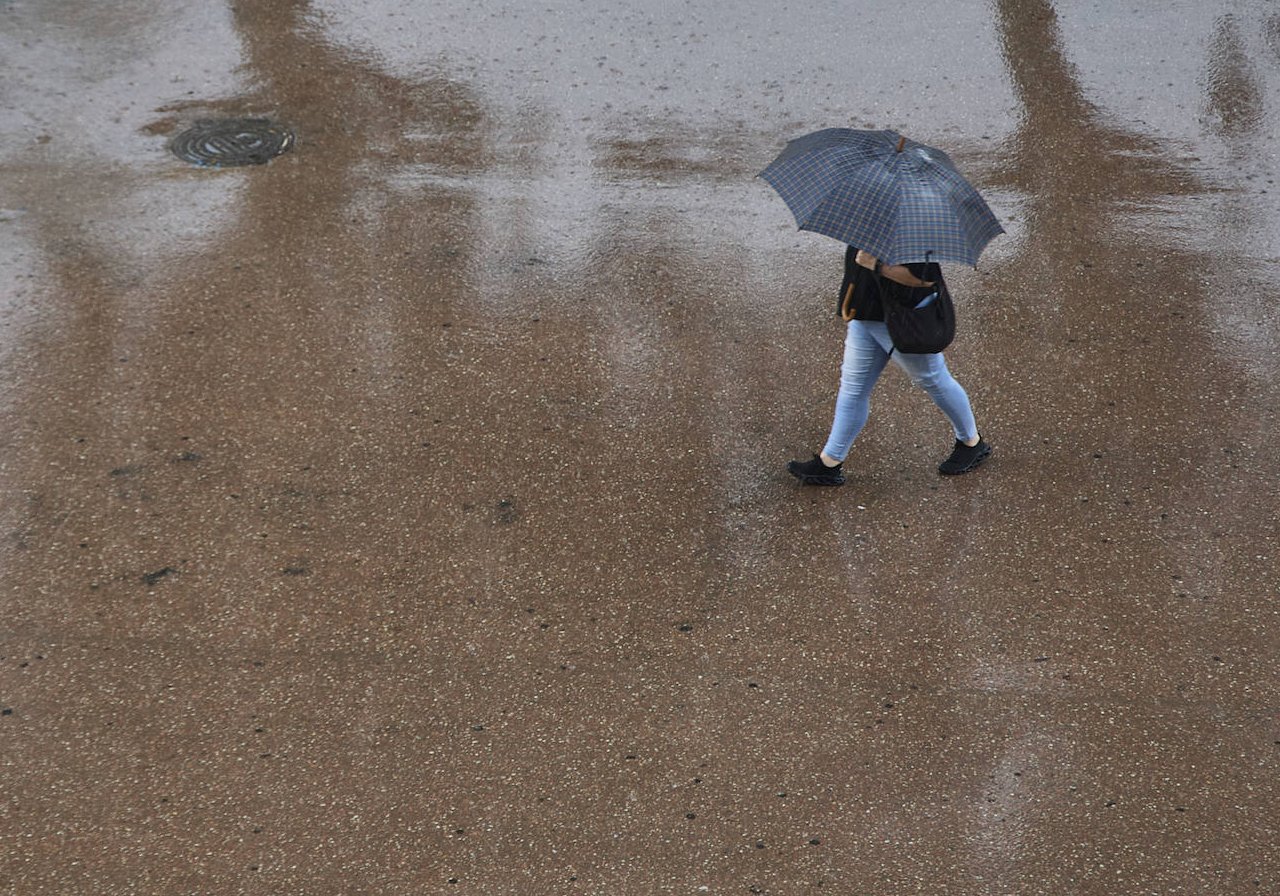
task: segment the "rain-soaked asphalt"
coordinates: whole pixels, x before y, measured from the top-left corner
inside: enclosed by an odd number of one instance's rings
[[[280,0],[224,4],[2,0],[0,18],[0,891],[17,894],[1280,894],[1280,647],[1278,477],[1280,12],[1270,0],[1092,3],[1040,0],[785,2]],[[949,356],[997,453],[978,473],[947,480],[933,472],[951,442],[945,419],[896,371],[884,377],[843,489],[801,489],[783,465],[820,447],[830,417],[842,335],[833,311],[842,247],[801,232],[757,173],[792,136],[828,125],[893,128],[948,150],[1007,226],[976,270],[949,270],[962,330]],[[294,128],[296,147],[263,167],[209,170],[180,163],[166,145],[187,124],[215,116],[265,116]]]

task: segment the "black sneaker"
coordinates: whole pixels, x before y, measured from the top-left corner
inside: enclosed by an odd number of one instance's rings
[[[956,440],[953,451],[949,457],[939,465],[938,472],[944,475],[957,475],[966,473],[975,469],[985,461],[992,451],[991,446],[984,440],[980,438],[977,444],[972,446],[966,446],[961,440]]]
[[[817,454],[811,460],[803,462],[793,460],[789,462],[787,468],[789,473],[799,479],[805,484],[833,486],[839,486],[845,484],[845,478],[842,473],[842,465],[838,464],[833,467],[827,466]]]

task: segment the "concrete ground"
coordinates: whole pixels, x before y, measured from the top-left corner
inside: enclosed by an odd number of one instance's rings
[[[27,894],[1191,894],[1280,894],[1279,217],[1280,17],[1271,0],[1112,4],[1041,0],[741,2],[281,0],[224,4],[0,0],[0,740],[0,891]],[[830,421],[843,334],[834,313],[842,246],[796,227],[758,173],[791,137],[828,125],[894,129],[947,150],[1007,227],[975,269],[947,268],[961,323],[948,358],[996,452],[982,470],[953,479],[934,473],[952,440],[945,418],[897,371],[886,374],[840,490],[800,487],[784,464],[820,448]],[[168,143],[198,119],[263,116],[293,128],[297,143],[267,165],[213,170],[179,161]]]

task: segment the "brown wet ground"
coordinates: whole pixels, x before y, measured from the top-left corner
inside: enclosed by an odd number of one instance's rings
[[[183,9],[143,0],[96,6],[0,1],[0,276],[0,890],[30,893],[541,893],[1280,894],[1280,610],[1276,604],[1280,227],[1276,201],[1280,18],[1267,0],[1107,11],[1041,1],[870,3],[853,18],[837,4],[571,4],[277,2]],[[819,447],[829,421],[842,334],[832,315],[841,247],[793,228],[783,205],[755,175],[792,135],[844,124],[896,128],[949,149],[1008,226],[976,271],[950,271],[963,331],[948,356],[997,451],[988,467],[952,481],[933,473],[950,442],[945,421],[899,374],[886,375],[842,490],[800,489],[783,464]],[[264,167],[216,171],[187,167],[165,151],[178,129],[209,115],[269,115],[296,128],[297,148]]]

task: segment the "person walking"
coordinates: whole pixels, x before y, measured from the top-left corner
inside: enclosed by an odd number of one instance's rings
[[[952,452],[937,468],[942,475],[960,475],[974,470],[990,456],[992,449],[979,432],[967,393],[948,370],[943,354],[905,354],[894,349],[885,320],[883,301],[919,308],[934,300],[945,285],[939,265],[918,263],[885,266],[874,256],[850,244],[845,252],[845,272],[840,292],[839,309],[847,328],[840,383],[830,434],[822,450],[807,461],[792,460],[787,470],[804,484],[838,486],[845,482],[842,466],[854,441],[868,420],[872,389],[891,358],[908,374],[914,384],[922,388],[949,419],[955,438]]]

